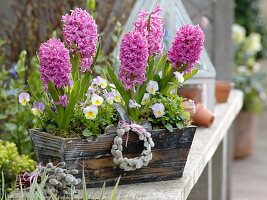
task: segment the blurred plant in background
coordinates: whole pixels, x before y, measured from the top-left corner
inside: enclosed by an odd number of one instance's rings
[[[117,44],[113,42],[114,37],[109,34],[114,31],[117,21],[119,21],[123,24],[125,23],[127,16],[130,12],[135,1],[136,0],[127,0],[123,1],[119,0],[115,0],[111,1],[107,0],[63,0],[55,1],[45,0],[41,1],[31,0],[12,0],[7,2],[10,8],[6,9],[12,13],[7,13],[13,17],[9,18],[4,16],[0,22],[1,27],[0,35],[6,43],[5,47],[6,57],[5,63],[10,65],[17,60],[21,51],[25,49],[29,55],[26,60],[26,64],[29,65],[31,59],[35,54],[39,47],[39,44],[48,39],[55,30],[59,39],[63,39],[61,28],[62,28],[61,16],[69,10],[73,10],[77,7],[89,10],[90,14],[96,19],[100,33],[104,33],[102,39],[102,49],[107,56]]]
[[[1,176],[0,181],[0,185],[2,185],[3,178],[2,176],[6,177],[5,178],[5,190],[10,188],[14,188],[16,179],[16,177],[19,173],[21,171],[31,172],[36,168],[37,164],[34,160],[30,159],[27,155],[19,155],[16,145],[14,143],[6,142],[4,144],[2,140],[0,140],[0,174]]]
[[[0,108],[0,122],[1,126],[0,133],[0,139],[11,141],[15,143],[18,149],[19,154],[25,154],[33,157],[33,151],[29,135],[28,130],[33,124],[31,121],[32,117],[32,113],[27,109],[21,107],[18,102],[18,94],[22,91],[28,90],[25,84],[26,71],[29,71],[29,79],[32,85],[32,87],[41,92],[43,89],[42,83],[40,79],[40,74],[38,70],[39,65],[36,56],[33,56],[30,61],[30,66],[25,65],[26,57],[27,52],[25,50],[20,53],[19,58],[17,62],[12,64],[12,69],[11,67],[8,71],[3,63],[5,56],[3,53],[0,57],[0,101],[1,101]],[[0,48],[4,43],[0,38]]]
[[[245,28],[235,23],[232,27],[232,36],[234,55],[234,64],[233,62],[234,78],[235,88],[239,89],[243,92],[244,96],[244,101],[243,110],[250,111],[259,115],[262,114],[264,107],[263,103],[266,96],[264,89],[267,85],[263,83],[267,72],[263,70],[258,62],[256,62],[256,56],[258,52],[262,50],[261,39],[261,34],[252,32],[247,37]]]
[[[235,23],[240,25],[243,26],[246,31],[246,34],[249,35],[254,32],[255,32],[261,35],[261,40],[262,48],[261,50],[257,52],[256,57],[258,58],[267,57],[267,23],[262,16],[260,10],[260,5],[262,1],[263,0],[235,0]]]

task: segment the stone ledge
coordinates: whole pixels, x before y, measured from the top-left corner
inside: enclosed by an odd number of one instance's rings
[[[216,104],[215,109],[215,119],[213,125],[209,128],[205,128],[201,127],[197,129],[184,171],[183,177],[176,180],[156,182],[144,183],[125,185],[119,185],[119,186],[116,192],[115,199],[141,199],[145,200],[152,199],[154,200],[159,199],[185,200],[198,180],[203,170],[215,152],[221,142],[227,133],[228,130],[237,115],[241,109],[243,104],[242,93],[237,90],[232,90],[227,103]],[[87,190],[88,199],[98,198],[102,188],[91,188]],[[109,199],[112,193],[113,187],[106,187],[104,194],[105,199]],[[79,196],[82,197],[82,191]]]

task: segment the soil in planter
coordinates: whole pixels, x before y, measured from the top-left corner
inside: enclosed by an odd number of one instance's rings
[[[53,135],[62,137],[67,138],[80,137],[84,137],[82,133],[86,128],[87,127],[80,122],[71,122],[71,123],[68,129],[67,130],[63,130],[59,128],[52,129],[49,133],[51,133]]]

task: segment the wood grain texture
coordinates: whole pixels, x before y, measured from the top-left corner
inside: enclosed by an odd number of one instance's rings
[[[176,179],[182,177],[187,158],[194,136],[197,127],[192,126],[192,127],[181,129],[174,129],[173,134],[165,129],[155,130],[150,131],[155,145],[152,149],[152,153],[153,157],[148,166],[142,168],[134,171],[126,172],[115,166],[113,162],[113,157],[110,152],[114,137],[116,136],[116,128],[110,128],[105,134],[95,138],[91,141],[78,138],[63,138],[54,136],[48,133],[42,132],[35,130],[30,130],[30,133],[38,162],[45,164],[50,161],[56,164],[63,161],[66,162],[68,168],[76,168],[80,171],[77,177],[81,178],[82,170],[84,165],[85,176],[87,187],[102,187],[104,180],[107,186],[115,185],[117,178],[121,175],[121,179],[120,184],[125,184],[167,180]],[[124,145],[123,153],[124,157],[135,157],[140,155],[143,149],[143,141],[138,141],[138,136],[134,133],[130,133],[127,148]],[[125,135],[123,138],[123,144],[125,144]]]

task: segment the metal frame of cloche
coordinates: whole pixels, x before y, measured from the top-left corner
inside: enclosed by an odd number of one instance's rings
[[[164,11],[160,13],[165,22],[164,25],[165,32],[164,39],[164,46],[169,49],[176,34],[176,32],[182,25],[187,24],[192,24],[191,20],[184,7],[181,0],[137,0],[130,14],[124,27],[119,41],[121,41],[123,35],[128,31],[134,28],[133,24],[138,15],[141,8],[150,11],[154,10],[158,4]],[[199,70],[197,74],[186,82],[186,85],[201,85],[203,90],[202,95],[202,101],[203,105],[213,112],[215,104],[215,82],[216,72],[213,65],[210,60],[205,48],[204,48],[199,62],[195,64],[195,68],[198,68]],[[119,55],[119,49],[120,43],[114,48],[113,55],[115,56],[115,60],[117,60]],[[168,33],[166,36],[166,32]]]

